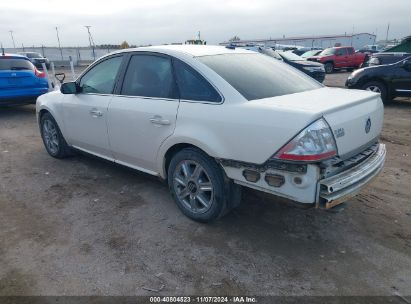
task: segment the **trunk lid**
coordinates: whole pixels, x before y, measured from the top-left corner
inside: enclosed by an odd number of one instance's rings
[[[37,86],[38,80],[33,71],[29,70],[20,70],[16,71],[10,70],[2,70],[0,73],[0,89],[7,89],[24,88],[28,88]]]
[[[336,142],[339,156],[343,158],[353,154],[375,141],[381,133],[383,121],[383,104],[379,94],[366,91],[341,89],[337,88],[327,88],[325,87],[320,89],[254,101],[252,103],[264,105],[272,109],[275,108],[279,111],[309,114],[313,121],[323,116],[331,128]]]

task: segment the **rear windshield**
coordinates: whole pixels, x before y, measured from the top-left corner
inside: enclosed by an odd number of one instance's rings
[[[42,55],[38,53],[26,53],[26,56],[29,58],[42,58]]]
[[[0,58],[0,70],[33,70],[33,66],[28,60],[24,59],[10,59]]]
[[[261,54],[255,54],[226,54],[198,57],[199,62],[200,61],[216,72],[248,100],[252,100],[278,96],[322,88],[322,85],[303,73],[280,61]]]

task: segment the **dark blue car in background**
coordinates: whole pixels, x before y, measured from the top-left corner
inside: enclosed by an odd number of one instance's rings
[[[37,97],[49,91],[48,79],[45,72],[37,70],[37,69],[30,61],[27,57],[19,55],[9,54],[4,54],[0,54],[0,106],[5,105],[15,105],[20,104],[35,103]]]

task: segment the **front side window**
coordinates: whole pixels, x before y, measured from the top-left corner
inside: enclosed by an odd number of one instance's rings
[[[174,84],[172,69],[171,59],[167,57],[141,54],[142,55],[133,55],[130,61],[125,75],[121,92],[122,95],[135,96],[166,98],[173,98]]]
[[[258,53],[254,54],[238,54],[227,54],[197,57],[197,59],[213,70],[229,83],[233,87],[248,100],[253,100],[301,92],[321,88],[322,85],[303,73],[280,61]]]
[[[123,56],[117,56],[105,60],[97,64],[82,77],[79,84],[82,93],[108,94],[112,93],[114,88],[115,82],[122,60]]]
[[[37,53],[27,53],[27,57],[30,58],[43,58],[43,56],[41,54]]]
[[[222,101],[221,97],[213,87],[198,73],[191,68],[186,64],[178,60],[174,60],[174,64],[176,77],[180,95],[180,99],[188,100],[201,101],[214,102],[218,103]]]

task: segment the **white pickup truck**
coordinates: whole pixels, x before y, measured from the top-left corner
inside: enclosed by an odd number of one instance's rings
[[[239,204],[241,185],[321,208],[330,208],[350,198],[379,173],[383,166],[386,153],[385,146],[378,141],[383,121],[383,105],[379,94],[363,91],[328,88],[288,65],[264,55],[249,51],[215,46],[171,46],[147,47],[116,52],[101,58],[83,72],[76,81],[63,84],[60,90],[39,97],[37,101],[37,115],[41,133],[46,149],[51,156],[58,158],[66,157],[74,150],[80,150],[147,173],[159,176],[168,182],[170,190],[177,204],[186,216],[198,221],[205,222],[215,220]]]

